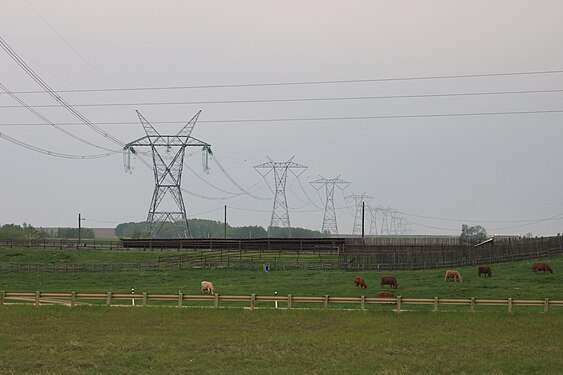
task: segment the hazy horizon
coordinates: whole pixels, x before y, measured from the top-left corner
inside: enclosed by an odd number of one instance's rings
[[[0,48],[1,83],[12,95],[0,90],[0,156],[2,171],[0,225],[29,223],[35,227],[75,227],[80,212],[85,227],[113,227],[120,223],[145,221],[155,186],[150,155],[132,159],[133,174],[124,173],[122,145],[145,136],[136,109],[162,134],[175,134],[198,110],[203,110],[191,136],[211,144],[213,152],[209,174],[203,173],[200,148],[188,149],[182,180],[183,195],[188,217],[223,221],[225,204],[228,208],[228,223],[234,226],[258,225],[268,227],[272,213],[274,181],[271,173],[264,179],[253,167],[271,159],[277,162],[293,161],[308,167],[299,178],[289,175],[286,190],[291,225],[321,231],[324,209],[324,189],[317,190],[310,183],[320,178],[340,178],[351,183],[345,190],[335,189],[334,204],[340,234],[352,234],[354,214],[349,194],[366,194],[368,207],[394,210],[410,234],[460,235],[462,224],[483,225],[488,234],[553,235],[563,232],[563,146],[563,53],[561,46],[563,4],[559,1],[476,1],[469,3],[443,1],[261,2],[130,1],[61,1],[53,2],[4,0],[0,36],[42,80],[95,127],[86,125],[45,91],[7,52]],[[370,218],[366,216],[366,235],[370,228]],[[108,157],[89,158],[108,152]]]

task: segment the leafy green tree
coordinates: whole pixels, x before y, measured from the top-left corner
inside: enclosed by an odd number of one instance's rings
[[[31,225],[23,222],[23,227],[15,224],[7,224],[3,225],[0,229],[0,239],[9,240],[30,240],[46,238],[49,235],[45,232],[35,228]]]
[[[316,231],[303,228],[293,227],[289,230],[288,228],[276,227],[268,227],[268,233],[270,238],[314,238],[325,237],[325,234],[319,231]]]
[[[262,227],[258,226],[244,226],[242,227],[238,227],[228,228],[227,233],[227,238],[239,238],[243,239],[250,238],[248,239],[263,238],[267,238],[268,234],[266,230]]]
[[[329,234],[302,228],[292,228],[290,233],[287,228],[271,227],[267,230],[259,226],[254,226],[232,227],[227,224],[227,238],[289,238],[290,236],[294,238],[314,238],[325,237]],[[189,222],[190,233],[192,238],[224,238],[225,234],[225,226],[223,222],[203,219],[190,219]],[[116,236],[120,238],[146,238],[146,222],[141,222],[135,223],[132,222],[119,224],[115,229]],[[182,227],[171,223],[164,223],[157,234],[157,238],[163,239],[170,238],[179,238],[178,228]]]
[[[460,241],[467,243],[475,243],[483,241],[487,239],[487,234],[485,228],[479,225],[474,226],[470,226],[466,224],[462,224],[462,232],[460,236]]]

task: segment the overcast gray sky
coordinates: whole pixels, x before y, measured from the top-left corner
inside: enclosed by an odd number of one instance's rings
[[[353,193],[370,195],[369,206],[395,208],[414,234],[459,234],[462,223],[485,226],[489,234],[517,234],[552,235],[563,231],[563,91],[563,62],[563,2],[559,1],[265,1],[78,1],[1,0],[0,35],[37,75],[86,118],[124,144],[145,135],[134,110],[138,110],[163,134],[175,134],[199,109],[203,111],[192,135],[211,144],[215,155],[209,175],[202,172],[200,150],[187,159],[182,184],[188,216],[223,221],[223,206],[227,205],[230,225],[269,225],[273,201],[271,174],[265,181],[252,167],[267,161],[267,155],[275,161],[293,160],[309,167],[298,179],[290,176],[286,190],[292,226],[321,229],[324,193],[317,193],[309,181],[339,176],[352,184],[334,197],[340,233],[352,233],[354,208],[342,198]],[[54,101],[14,60],[0,48],[0,83],[65,133],[48,124],[0,90],[0,133],[26,144],[22,146],[0,138],[0,224],[28,222],[37,227],[75,226],[80,212],[87,227],[110,227],[122,222],[145,220],[154,187],[153,172],[138,160],[133,160],[133,174],[125,174],[121,152],[100,159],[80,160],[61,158],[28,149],[27,145],[66,155],[94,155],[121,148],[87,126]],[[253,195],[243,194],[230,178]],[[147,90],[122,90],[133,88],[160,88]]]

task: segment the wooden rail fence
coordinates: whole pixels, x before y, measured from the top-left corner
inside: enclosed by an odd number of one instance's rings
[[[476,306],[506,306],[508,312],[512,312],[514,306],[530,306],[543,307],[543,312],[548,312],[549,307],[563,307],[563,300],[539,299],[517,299],[509,298],[505,299],[469,298],[410,298],[398,296],[390,298],[370,297],[363,296],[357,297],[333,296],[326,295],[322,296],[265,295],[239,295],[177,294],[160,294],[146,293],[136,294],[107,292],[107,293],[47,292],[18,292],[0,291],[0,307],[8,302],[32,303],[38,306],[45,304],[62,304],[73,307],[87,300],[105,301],[106,306],[111,306],[116,301],[123,301],[119,306],[129,305],[146,306],[151,301],[175,301],[178,307],[186,306],[190,301],[207,301],[217,308],[220,302],[240,302],[247,303],[250,309],[256,308],[258,303],[262,303],[261,307],[278,307],[279,303],[284,304],[286,309],[292,309],[294,303],[308,303],[322,305],[324,309],[328,309],[329,304],[349,304],[357,306],[364,311],[367,304],[382,305],[393,305],[397,313],[401,312],[404,305],[428,305],[433,306],[433,311],[439,311],[439,305],[460,305],[469,306],[471,311],[475,311]],[[263,306],[266,302],[270,306]]]

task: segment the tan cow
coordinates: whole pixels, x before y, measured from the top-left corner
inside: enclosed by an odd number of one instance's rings
[[[215,294],[215,289],[213,283],[209,281],[202,281],[201,284],[201,291],[202,293],[205,291],[211,294]]]
[[[462,279],[461,273],[460,275],[459,271],[453,270],[448,270],[447,272],[446,270],[445,279],[443,280],[447,281],[451,279],[454,279],[454,282],[459,280],[460,282],[464,281]]]

